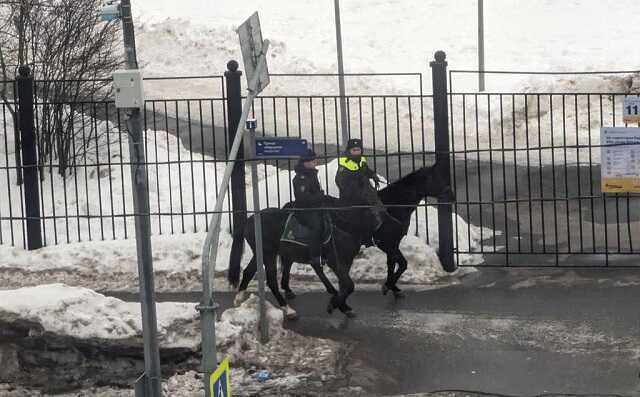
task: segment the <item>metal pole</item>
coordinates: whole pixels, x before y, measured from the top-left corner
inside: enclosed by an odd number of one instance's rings
[[[242,72],[238,70],[238,62],[232,60],[227,63],[227,71],[225,71],[227,113],[228,137],[230,143],[234,141],[239,122],[242,114],[242,101],[241,80]],[[233,214],[233,230],[242,230],[247,219],[246,196],[245,165],[243,161],[237,161],[234,168],[231,178],[231,194]],[[241,144],[237,157],[240,160],[244,158],[244,151]],[[234,244],[244,244],[244,240],[234,241]]]
[[[150,236],[149,199],[144,148],[144,142],[142,142],[142,120],[140,108],[129,109],[129,116],[127,121],[134,205],[136,238],[143,334],[146,382],[146,396],[162,396],[160,358],[157,337],[157,325],[154,284],[151,241]],[[123,35],[125,48],[126,64],[128,69],[137,69],[137,64],[135,36],[130,0],[121,0],[121,14],[123,26]]]
[[[446,67],[447,69],[446,54],[442,51],[435,52],[435,60],[430,63],[432,70],[434,118],[434,135],[436,155],[436,161],[447,184],[451,186],[450,161],[449,132],[448,105],[447,80]],[[449,203],[439,203],[437,208],[438,216],[439,246],[438,253],[443,269],[448,272],[456,271],[457,265],[454,260],[453,249],[453,232],[452,205]]]
[[[27,250],[40,249],[43,245],[41,231],[39,181],[38,177],[36,137],[34,127],[34,109],[33,78],[30,70],[28,66],[20,66],[17,79],[18,93],[18,110],[19,128],[21,136],[22,145],[21,146],[23,162],[23,169],[20,169],[20,163],[16,164],[16,170],[18,174],[24,173],[24,202],[27,219],[26,223],[27,229]]]
[[[480,92],[485,91],[485,76],[484,72],[485,68],[484,40],[484,25],[483,0],[478,0],[478,63],[479,67],[478,84],[479,90]]]
[[[245,101],[233,144],[228,157],[230,163],[226,166],[224,175],[218,193],[213,215],[209,224],[209,229],[203,246],[202,257],[203,300],[197,308],[200,312],[201,316],[202,348],[202,371],[206,374],[203,378],[206,396],[210,397],[209,379],[217,367],[217,356],[215,336],[215,313],[217,306],[214,301],[214,280],[220,229],[221,214],[231,176],[244,134],[244,125],[252,106],[256,93],[249,88],[247,97]],[[249,87],[254,87],[256,82],[265,66],[265,62],[259,62]],[[266,39],[263,47],[265,55],[269,47],[269,43]]]
[[[346,145],[349,138],[349,133],[348,129],[346,105],[346,99],[344,75],[343,55],[340,12],[339,0],[334,0],[335,18],[337,49],[339,88],[341,120],[341,133],[342,145]]]
[[[259,319],[260,341],[264,344],[268,342],[268,325],[266,319],[265,288],[265,274],[263,254],[263,242],[260,199],[259,192],[257,165],[258,161],[256,158],[256,145],[255,128],[249,129],[248,142],[251,160],[251,170],[253,197],[254,223],[254,227],[256,239],[256,262],[258,274],[259,313]]]

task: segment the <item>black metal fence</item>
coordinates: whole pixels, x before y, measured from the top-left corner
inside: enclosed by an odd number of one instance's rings
[[[49,148],[51,154],[38,163],[41,236],[45,245],[87,241],[127,239],[134,234],[134,221],[125,115],[110,99],[52,103],[41,98],[35,81],[35,127],[40,152],[47,145],[54,145],[60,131],[49,140],[42,138],[56,128],[47,116],[56,110],[72,116],[70,133],[66,130],[69,149],[73,154],[63,168],[59,153]],[[156,235],[207,231],[230,146],[229,115],[227,88],[230,76],[199,76],[173,79],[157,78],[145,80],[145,85],[191,81],[194,86],[208,86],[212,95],[198,98],[181,95],[176,98],[150,99],[146,101],[144,115],[144,136],[149,184],[152,233]],[[375,85],[386,79],[403,79],[406,93],[390,92],[378,95],[356,93],[363,83],[354,83],[346,102],[351,135],[363,138],[370,151],[370,164],[382,174],[393,180],[433,161],[433,138],[427,123],[432,117],[432,97],[423,95],[422,75],[418,73],[350,74],[346,78],[356,80],[371,79]],[[280,75],[272,75],[274,89],[254,101],[253,114],[259,122],[258,134],[305,137],[326,161],[322,168],[322,181],[328,194],[338,195],[334,184],[335,164],[330,162],[339,155],[339,95],[316,95],[309,84],[307,95],[290,95],[277,86],[283,78],[298,81],[338,79],[336,75]],[[0,161],[0,172],[8,199],[0,207],[0,243],[26,247],[27,237],[23,186],[17,182],[25,167],[16,160],[14,150],[14,125],[9,109],[12,104],[0,104],[3,157]],[[260,169],[263,206],[280,207],[294,198],[289,181],[295,164],[290,160],[277,160],[262,163]],[[423,207],[420,225],[424,230],[429,227],[428,211]],[[226,221],[230,228],[232,207],[230,202],[225,204]],[[165,94],[174,87],[149,91]]]
[[[458,265],[517,266],[634,266],[637,252],[640,215],[635,194],[603,194],[600,190],[600,126],[622,126],[622,101],[628,90],[616,78],[607,81],[613,92],[571,91],[571,85],[518,92],[454,92],[458,76],[469,71],[450,71],[448,85],[449,150],[437,151],[451,156],[451,175],[457,194],[453,210],[453,248]],[[231,78],[240,79],[239,74],[190,78],[149,79],[148,84],[169,84],[169,88],[153,90],[162,97],[149,99],[145,103],[144,135],[149,181],[152,234],[206,232],[225,166],[232,134],[229,128],[238,110],[229,106],[229,101],[241,99],[228,92]],[[39,101],[36,94],[35,121],[39,142],[48,128],[46,115],[55,104],[74,116],[68,147],[74,153],[62,176],[59,158],[54,154],[39,164],[40,220],[45,245],[83,241],[127,239],[134,231],[125,116],[109,99],[57,104]],[[349,74],[347,107],[350,136],[363,138],[372,166],[390,182],[434,161],[434,95],[426,95],[421,73]],[[260,135],[307,137],[321,157],[326,159],[319,173],[326,193],[337,195],[334,180],[339,136],[339,95],[320,92],[327,86],[316,82],[336,80],[335,74],[318,75],[273,75],[272,87],[254,102],[253,114],[258,121]],[[24,168],[15,155],[15,133],[9,108],[17,104],[0,102],[0,132],[4,151],[0,152],[0,176],[6,183],[1,192],[7,196],[0,206],[0,243],[26,247],[26,221],[23,185],[16,183]],[[265,162],[260,166],[262,206],[279,207],[294,199],[290,183],[294,164],[289,160]],[[411,230],[434,246],[439,245],[437,208],[429,201],[418,208]],[[232,200],[225,204],[225,230],[231,228]],[[402,78],[403,85],[379,83]],[[182,95],[168,95],[183,86]],[[199,96],[184,93],[205,93]]]
[[[600,187],[600,127],[626,126],[622,120],[622,104],[625,96],[632,95],[629,80],[633,72],[608,72],[615,77],[608,77],[601,92],[582,89],[571,76],[575,73],[561,73],[569,77],[557,80],[546,89],[536,88],[521,92],[469,93],[455,92],[450,95],[452,150],[454,154],[453,176],[457,190],[456,213],[469,221],[466,233],[456,232],[453,236],[473,235],[472,224],[477,226],[478,247],[487,265],[504,266],[636,266],[638,257],[640,208],[637,194],[602,194]],[[452,70],[449,77],[451,87],[461,75],[478,72]],[[546,76],[554,73],[513,72],[508,75]],[[456,255],[476,253],[458,249]],[[600,75],[604,72],[589,72],[580,75]]]

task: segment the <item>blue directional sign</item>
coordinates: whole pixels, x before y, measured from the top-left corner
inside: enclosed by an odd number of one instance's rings
[[[213,374],[211,375],[209,385],[210,383],[210,392],[212,397],[231,397],[230,372],[229,365],[229,361],[226,357]]]
[[[308,149],[307,148],[307,140],[305,139],[285,137],[260,137],[256,139],[256,157],[263,158],[275,157],[278,158],[297,158],[304,155]]]

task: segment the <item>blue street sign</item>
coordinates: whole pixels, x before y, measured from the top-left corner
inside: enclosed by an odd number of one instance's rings
[[[212,375],[211,374],[209,385],[210,383],[210,395],[213,397],[231,397],[230,373],[228,356],[223,361]]]
[[[306,139],[283,137],[256,137],[256,157],[263,158],[275,157],[280,158],[288,158],[286,157],[296,158],[304,155],[308,149]]]

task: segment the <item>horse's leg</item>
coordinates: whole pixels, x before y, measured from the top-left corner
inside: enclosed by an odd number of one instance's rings
[[[388,265],[387,273],[387,277],[385,282],[383,283],[382,290],[383,295],[387,295],[388,291],[392,289],[393,285],[393,281],[395,273],[396,261],[394,253],[391,251],[386,252],[387,258],[387,267]]]
[[[350,317],[354,316],[353,310],[346,302],[349,295],[355,291],[355,285],[347,271],[337,264],[333,264],[332,268],[338,279],[339,285],[339,292],[335,295],[333,295],[327,308],[328,312],[331,313],[334,308],[338,308],[343,313]]]
[[[320,266],[312,264],[311,265],[312,267],[319,278],[323,284],[327,292],[331,295],[336,295],[338,292],[335,288],[331,282],[327,277],[321,265]]]
[[[296,295],[290,288],[290,272],[292,267],[293,261],[282,256],[280,258],[282,271],[281,288],[285,291],[285,295],[286,299],[291,300],[295,299]]]
[[[253,256],[249,263],[243,272],[243,276],[240,284],[238,288],[238,292],[234,300],[234,304],[237,306],[241,304],[247,298],[247,294],[246,290],[249,284],[253,278],[257,270],[257,265],[255,256]]]
[[[287,318],[290,319],[294,319],[297,317],[297,313],[292,309],[288,306],[287,302],[280,292],[279,289],[277,277],[277,271],[276,260],[277,256],[265,256],[265,266],[266,278],[267,284]]]
[[[395,259],[398,264],[398,268],[393,276],[392,283],[390,283],[389,288],[394,294],[394,298],[403,298],[404,295],[401,290],[397,287],[397,283],[402,275],[407,269],[408,262],[404,256],[398,248],[394,255]]]

